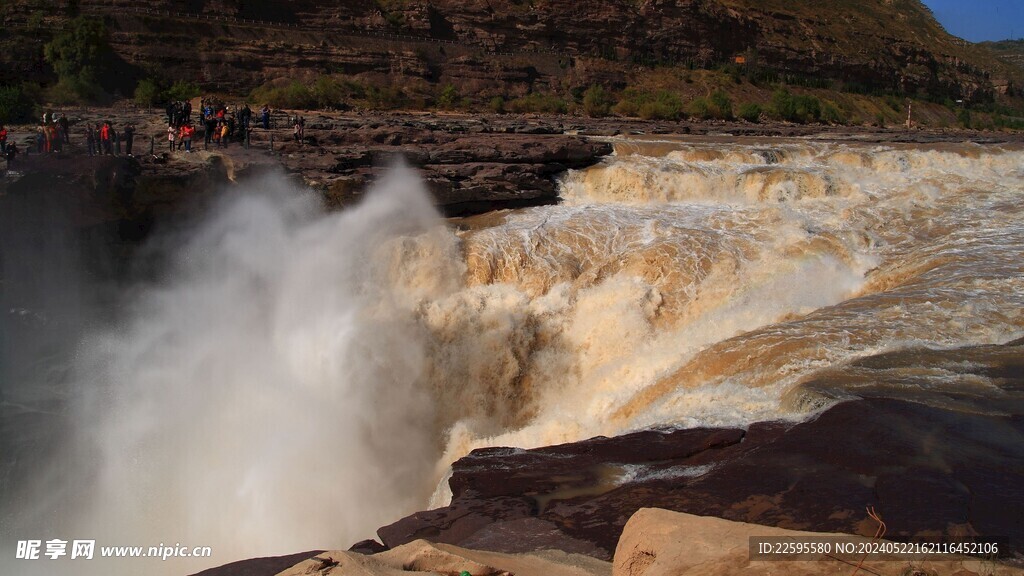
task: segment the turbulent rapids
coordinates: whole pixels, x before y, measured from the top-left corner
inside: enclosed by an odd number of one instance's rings
[[[13,525],[62,527],[116,542],[186,542],[213,546],[219,560],[349,544],[402,515],[424,507],[451,462],[479,446],[533,447],[658,426],[741,426],[759,420],[807,418],[835,399],[857,393],[857,380],[819,378],[861,357],[916,347],[941,349],[1005,342],[1024,334],[1024,207],[1024,151],[967,144],[906,147],[847,143],[616,141],[617,155],[602,165],[565,176],[562,204],[447,224],[435,214],[415,175],[400,169],[378,185],[363,205],[341,214],[324,214],[311,199],[277,181],[226,200],[206,222],[153,248],[175,254],[165,278],[131,293],[122,323],[86,340],[74,370],[75,437],[69,458],[24,493],[52,495]],[[922,365],[908,369],[907,388],[884,391],[892,396],[913,395],[915,385],[969,389],[982,399],[979,410],[998,410],[999,387],[983,378],[964,379],[941,367]]]

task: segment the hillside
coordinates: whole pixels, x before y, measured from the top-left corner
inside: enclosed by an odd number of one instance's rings
[[[4,0],[0,5],[4,26],[0,36],[0,82],[53,81],[41,54],[42,43],[68,18],[79,13],[104,17],[119,64],[119,91],[127,96],[141,77],[196,80],[204,89],[244,95],[264,83],[339,74],[371,86],[401,85],[408,94],[435,94],[439,85],[454,84],[463,94],[483,101],[494,96],[515,97],[532,92],[570,92],[596,83],[618,91],[630,84],[638,70],[669,68],[739,69],[747,78],[856,93],[905,95],[935,101],[962,99],[972,102],[990,102],[1021,87],[1024,73],[986,50],[947,34],[919,0],[839,0],[825,4],[808,0],[524,0],[500,2],[485,0],[377,0],[371,3],[348,0],[189,0],[184,2],[119,0]]]
[[[1024,71],[1024,40],[1017,40],[1006,40],[995,42],[985,42],[979,43],[979,46],[994,53],[996,57]]]

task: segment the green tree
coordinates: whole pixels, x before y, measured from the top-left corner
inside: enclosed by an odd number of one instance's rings
[[[102,21],[81,16],[73,19],[44,46],[44,55],[58,76],[58,83],[68,95],[86,101],[96,100],[105,94],[103,83],[108,79],[108,64],[111,60],[113,53],[109,45],[108,32]]]
[[[180,80],[174,83],[171,87],[166,90],[165,95],[166,99],[174,101],[181,101],[190,100],[199,96],[202,92],[196,83]]]
[[[161,90],[157,83],[151,79],[144,79],[139,81],[134,92],[134,100],[137,105],[144,107],[151,107],[158,103],[161,99]]]

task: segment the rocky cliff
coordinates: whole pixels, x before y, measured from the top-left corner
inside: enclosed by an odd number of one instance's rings
[[[401,76],[404,87],[452,83],[472,95],[519,95],[534,90],[566,89],[598,82],[621,88],[636,69],[666,66],[709,67],[727,64],[848,89],[898,92],[919,96],[985,99],[1015,89],[1022,71],[995,58],[990,52],[947,34],[919,0],[845,0],[822,4],[806,0],[623,0],[571,2],[567,0],[459,1],[378,0],[372,3],[341,0],[272,2],[268,0],[208,0],[170,1],[88,0],[47,2],[48,10],[34,0],[10,0],[0,5],[4,27],[0,40],[10,47],[0,80],[45,74],[38,46],[68,16],[82,12],[107,18],[115,50],[128,66],[125,91],[134,77],[157,73],[173,79],[193,79],[210,89],[243,93],[269,80],[335,73],[358,76],[381,85]]]

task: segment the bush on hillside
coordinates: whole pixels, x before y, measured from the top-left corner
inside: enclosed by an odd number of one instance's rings
[[[582,104],[584,113],[590,117],[600,117],[607,116],[611,110],[613,102],[611,95],[600,85],[592,85],[584,92]]]
[[[746,121],[755,123],[759,122],[762,111],[762,107],[756,103],[743,103],[738,110],[738,117]]]
[[[513,113],[537,113],[560,114],[566,113],[568,106],[566,101],[554,95],[544,94],[535,92],[509,102],[508,107]]]
[[[635,89],[627,89],[614,109],[615,113],[625,116],[638,116],[645,119],[677,119],[681,116],[683,109],[683,104],[678,94],[665,90],[660,90],[652,93]]]

